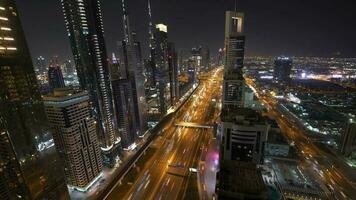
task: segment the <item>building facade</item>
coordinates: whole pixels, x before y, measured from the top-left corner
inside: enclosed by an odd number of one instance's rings
[[[243,31],[244,15],[245,14],[231,11],[226,11],[225,37],[225,50],[226,48],[225,59],[224,77],[223,86],[223,106],[230,105],[240,107],[243,105],[243,97],[245,86],[242,69],[243,69],[245,38]]]
[[[259,164],[263,162],[264,152],[265,148],[265,144],[267,140],[269,127],[265,120],[258,112],[248,108],[238,108],[231,110],[224,108],[221,115],[222,122],[223,142],[222,155],[222,159],[227,160],[232,160],[248,162],[252,162],[256,164]]]
[[[143,134],[147,127],[146,119],[147,115],[146,99],[145,92],[143,69],[143,65],[141,49],[140,43],[136,39],[136,33],[131,31],[129,16],[125,6],[125,1],[122,1],[123,16],[123,20],[124,40],[121,45],[121,57],[123,69],[123,75],[131,84],[131,88],[132,100],[134,103],[134,109],[135,115],[134,115],[137,127],[138,132],[136,134],[140,136]]]
[[[69,197],[64,177],[64,168],[55,148],[51,131],[50,131],[44,109],[31,58],[16,6],[14,0],[2,0],[0,3],[0,106],[0,178],[0,199],[69,199]]]
[[[109,75],[109,71],[104,36],[103,22],[102,18],[100,1],[96,0],[61,0],[66,26],[73,54],[77,72],[80,84],[80,88],[88,91],[92,105],[92,114],[98,120],[100,140],[104,157],[104,163],[113,163],[117,154],[117,145],[120,140],[116,130],[116,125],[114,122],[112,96]]]
[[[100,147],[97,135],[97,122],[91,115],[91,108],[88,93],[85,91],[77,91],[66,88],[56,90],[51,94],[44,97],[45,110],[50,123],[57,151],[64,161],[66,179],[69,186],[81,191],[87,191],[89,188],[101,174],[103,166]]]
[[[137,137],[138,126],[136,122],[135,113],[133,97],[132,92],[133,91],[132,86],[133,85],[127,77],[122,74],[122,70],[123,66],[120,66],[119,61],[115,58],[113,58],[110,68],[110,78],[112,86],[114,103],[115,119],[118,125],[118,131],[121,137],[121,144],[124,150],[128,150],[129,148],[134,142]]]
[[[286,82],[290,80],[290,77],[292,65],[292,59],[288,57],[280,56],[281,57],[277,57],[274,62],[274,79],[278,81],[281,81]]]
[[[355,151],[356,149],[356,123],[353,121],[349,121],[344,132],[342,136],[341,142],[341,153],[346,156],[348,157],[351,156],[355,157],[356,155]]]
[[[170,96],[171,94],[170,100],[171,98],[171,104],[173,105],[178,101],[179,97],[179,92],[178,73],[178,62],[177,53],[175,49],[175,46],[173,42],[169,42],[168,45],[168,57],[169,73],[170,91]]]
[[[167,26],[163,24],[157,24],[154,35],[155,39],[155,67],[156,71],[157,91],[159,103],[159,111],[161,115],[166,113],[171,104],[171,96],[170,88],[171,90],[169,79],[169,75],[168,52],[168,35]]]
[[[61,88],[65,87],[65,84],[62,71],[57,59],[52,59],[50,62],[50,64],[48,70],[48,79],[49,85],[51,89],[52,90],[57,88]]]

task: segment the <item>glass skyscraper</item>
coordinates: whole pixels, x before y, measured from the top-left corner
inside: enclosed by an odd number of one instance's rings
[[[129,16],[127,11],[125,7],[125,0],[122,1],[123,17],[123,21],[124,39],[121,46],[123,55],[121,55],[123,62],[124,69],[124,73],[126,77],[131,83],[131,89],[132,99],[134,103],[134,107],[135,119],[137,126],[138,131],[137,134],[139,137],[144,132],[147,127],[146,120],[146,113],[147,113],[145,92],[144,83],[144,78],[143,74],[141,49],[140,44],[136,39],[136,33],[131,31]]]
[[[64,178],[62,163],[55,148],[52,135],[49,128],[38,86],[33,66],[14,0],[1,0],[0,3],[0,178],[0,199],[69,199],[68,193]]]
[[[112,162],[116,156],[115,152],[121,138],[117,135],[116,126],[114,122],[112,98],[109,75],[109,71],[105,44],[102,18],[100,2],[97,0],[61,0],[62,4],[66,26],[70,40],[71,45],[81,89],[87,89],[89,94],[93,108],[93,114],[97,119],[99,123],[99,134],[101,137],[102,149],[105,156],[104,162]]]
[[[157,91],[159,100],[159,110],[162,116],[166,113],[168,109],[171,105],[171,98],[169,76],[168,52],[168,39],[167,26],[163,24],[157,24],[156,29],[154,34],[156,47],[155,48],[155,62],[157,87]]]
[[[227,11],[226,13],[225,36],[225,47],[226,51],[225,58],[224,79],[223,88],[223,106],[230,106],[241,107],[243,104],[243,96],[245,84],[242,71],[243,67],[245,43],[245,37],[243,33],[244,14],[239,12]]]

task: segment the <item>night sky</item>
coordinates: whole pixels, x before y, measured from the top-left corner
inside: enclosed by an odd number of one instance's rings
[[[343,57],[356,57],[356,6],[353,0],[239,0],[238,10],[244,12],[246,17],[245,30],[247,55],[268,55],[273,56],[277,55],[302,56],[331,56],[339,54]],[[224,37],[224,11],[234,9],[234,0],[151,0],[154,24],[162,22],[168,25],[169,40],[175,43],[177,50],[182,49],[186,51],[200,44],[205,44],[210,47],[212,55],[223,45]],[[51,55],[59,55],[61,59],[72,58],[60,3],[60,0],[16,0],[32,56],[36,57],[40,55],[44,56],[48,59]],[[122,40],[122,12],[120,0],[102,0],[103,13],[106,44],[109,53],[116,51],[116,41]],[[147,55],[148,49],[148,31],[147,0],[127,0],[132,28],[138,32],[138,38],[142,42],[144,54]]]

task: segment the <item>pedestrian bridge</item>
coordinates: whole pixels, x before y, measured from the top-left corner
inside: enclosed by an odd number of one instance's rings
[[[176,126],[190,128],[198,128],[209,129],[214,128],[214,125],[208,124],[190,123],[192,122],[179,122],[174,125]]]

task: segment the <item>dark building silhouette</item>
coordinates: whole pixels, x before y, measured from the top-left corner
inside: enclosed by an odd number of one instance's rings
[[[14,0],[1,0],[0,5],[1,24],[0,35],[5,39],[0,41],[0,178],[0,199],[69,199],[69,197],[64,177],[64,168],[55,148],[52,135],[49,128],[34,70],[26,40],[21,25],[19,15]]]
[[[342,154],[348,157],[349,156],[355,156],[356,144],[356,124],[354,121],[350,120],[347,124],[347,125],[343,134],[342,135],[340,149]]]
[[[125,73],[121,73],[124,71],[123,66],[120,66],[119,62],[114,56],[110,68],[110,75],[112,87],[113,94],[115,115],[115,119],[118,125],[118,131],[121,137],[121,143],[124,150],[128,149],[134,142],[137,136],[138,127],[136,121],[134,108],[135,104],[133,100],[132,89],[132,85],[129,79],[125,75]]]
[[[288,81],[290,80],[290,76],[292,65],[292,60],[291,58],[280,56],[282,57],[277,57],[274,62],[274,79],[280,81]]]
[[[36,72],[38,69],[38,73],[42,74],[42,73],[47,71],[46,62],[45,58],[41,56],[39,56],[36,60],[36,67],[37,69]]]
[[[65,87],[64,79],[63,76],[61,68],[58,62],[57,58],[53,58],[50,62],[50,64],[48,70],[48,79],[49,85],[51,89],[52,90],[57,88],[61,88]]]
[[[121,72],[123,77],[129,81],[131,85],[130,89],[131,89],[130,93],[132,96],[131,98],[134,103],[134,115],[137,127],[139,131],[136,133],[141,136],[147,128],[146,119],[146,100],[144,83],[143,66],[141,48],[140,43],[136,39],[136,32],[132,32],[130,24],[129,15],[126,9],[125,5],[125,1],[122,1],[123,19],[124,41],[121,42],[120,46],[120,59],[122,68]]]
[[[168,45],[168,56],[169,74],[170,92],[171,98],[170,96],[171,102],[171,103],[173,106],[178,99],[179,99],[179,92],[178,73],[178,60],[177,53],[175,49],[175,46],[173,42],[169,42]]]

